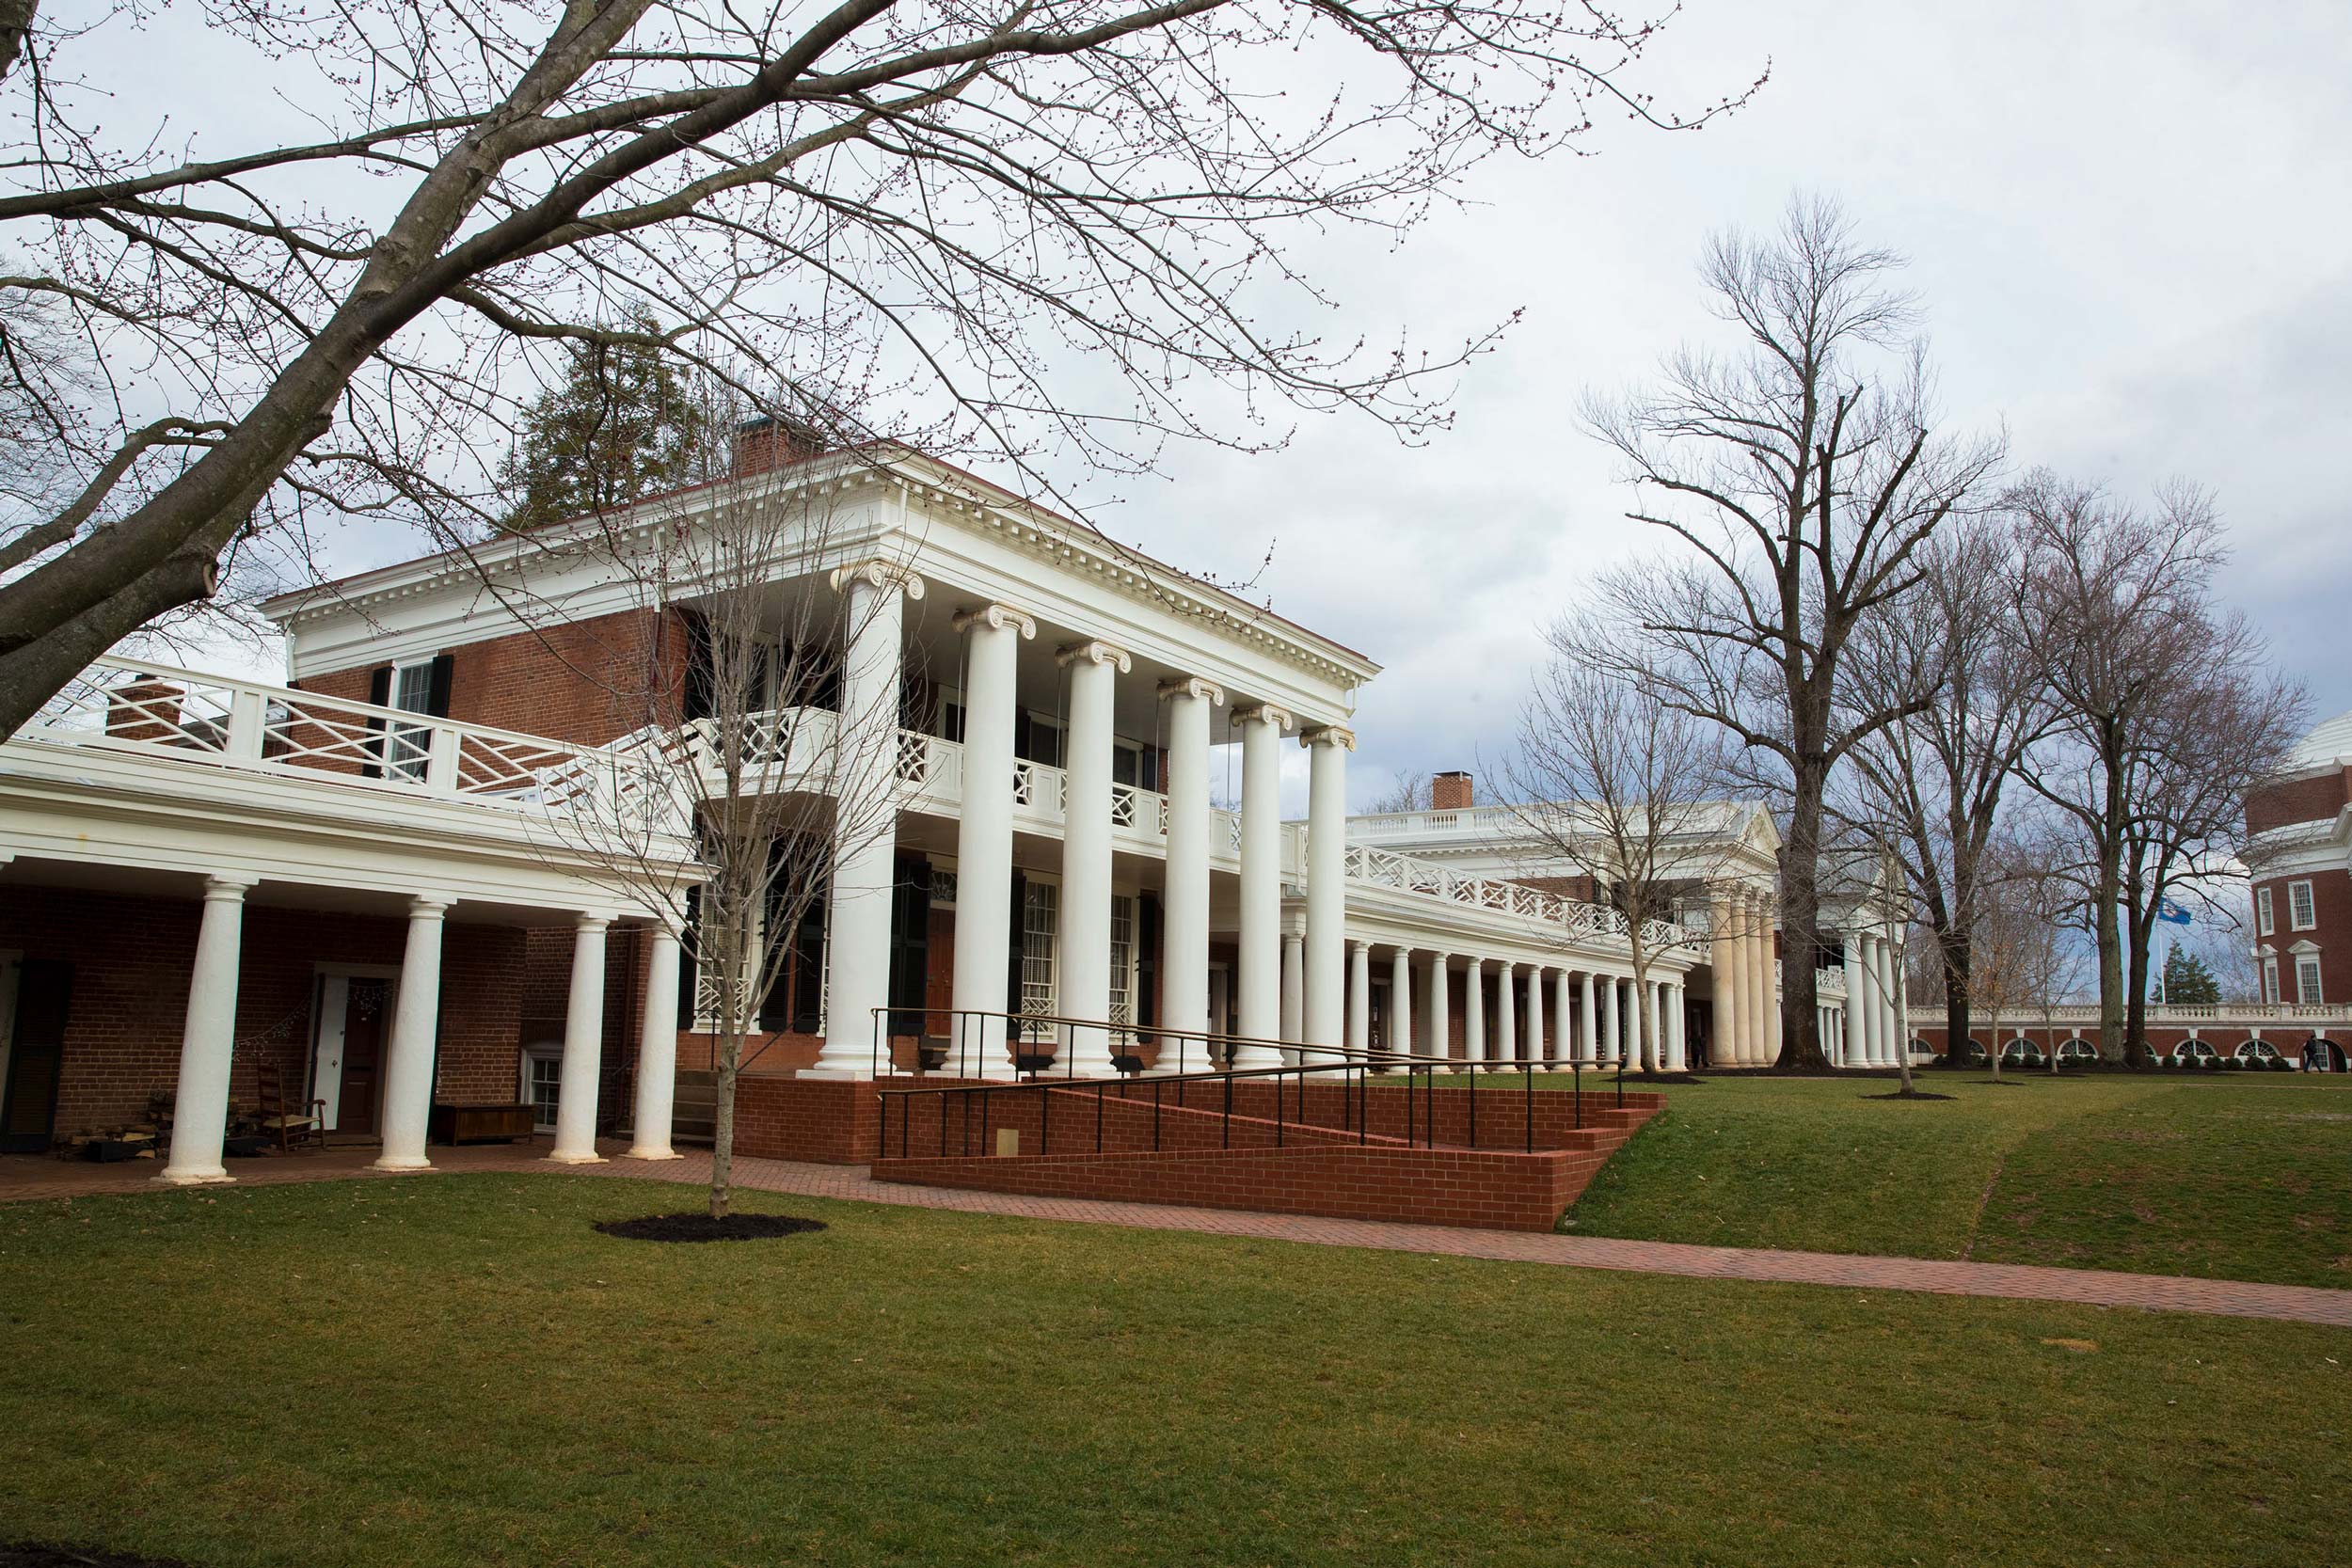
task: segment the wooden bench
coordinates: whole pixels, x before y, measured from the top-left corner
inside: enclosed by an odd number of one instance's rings
[[[459,1103],[436,1102],[429,1117],[429,1134],[434,1143],[455,1145],[527,1140],[536,1135],[536,1109],[527,1102]]]

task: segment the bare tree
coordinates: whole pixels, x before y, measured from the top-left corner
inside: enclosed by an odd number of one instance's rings
[[[2003,1021],[2023,1014],[2045,1011],[2051,995],[2065,983],[2068,949],[2065,916],[2074,897],[2065,879],[2050,871],[2046,859],[2025,840],[2009,838],[1990,846],[1981,864],[1972,931],[1972,985],[1990,1022],[1989,1064],[1994,1081],[1999,1082]],[[1967,1037],[1948,1037],[1947,1054],[1965,1052]]]
[[[707,387],[714,437],[698,460],[706,483],[654,506],[648,528],[580,527],[547,546],[556,562],[585,556],[604,574],[623,574],[661,616],[665,638],[635,679],[609,678],[617,710],[640,721],[612,749],[651,765],[658,795],[694,827],[704,879],[689,900],[679,898],[673,866],[636,848],[646,841],[636,801],[583,817],[572,832],[602,854],[612,887],[680,941],[696,987],[681,1010],[710,1034],[717,1089],[709,1212],[716,1219],[730,1212],[737,1079],[782,1033],[824,1031],[823,940],[818,925],[838,868],[865,849],[894,839],[901,786],[921,782],[924,755],[909,756],[900,725],[915,706],[898,688],[861,699],[844,657],[865,632],[898,637],[820,570],[835,531],[838,487],[793,485],[785,468],[739,477],[726,440],[740,424],[733,399]],[[894,1014],[881,1038],[907,1032]]]
[[[1833,794],[1834,810],[1866,832],[1883,823],[1885,843],[1900,859],[1938,975],[1932,993],[1944,1001],[1947,1040],[1967,1038],[1971,1029],[1970,944],[1979,879],[2001,816],[2004,796],[2026,752],[2053,721],[2048,690],[2027,638],[2020,604],[2025,563],[2018,535],[2005,521],[1972,519],[1928,541],[1916,554],[1922,577],[1899,614],[1871,617],[1859,630],[1852,651],[1855,716],[1897,710],[1903,717],[1872,732],[1852,752],[1857,788]]]
[[[1673,922],[1680,901],[1713,879],[1725,855],[1724,804],[1710,792],[1721,777],[1720,731],[1671,705],[1639,684],[1597,666],[1591,649],[1613,635],[1586,617],[1562,617],[1545,634],[1551,655],[1535,674],[1503,772],[1506,800],[1541,857],[1572,864],[1594,882],[1596,900],[1613,905],[1625,918],[1633,972],[1639,1057],[1644,1071],[1656,1071],[1664,1064],[1648,979],[1661,952],[1658,923]]]
[[[2267,675],[2261,641],[2241,619],[2215,610],[2210,583],[2224,556],[2219,520],[2208,495],[2183,484],[2168,485],[2146,511],[2117,502],[2099,489],[2039,471],[2014,493],[2028,560],[2024,600],[2027,637],[2055,708],[2050,740],[2028,753],[2020,776],[2073,824],[2082,904],[2095,936],[2101,1010],[2101,1053],[2137,1068],[2145,1063],[2145,1037],[2126,969],[2133,967],[2122,909],[2128,895],[2147,903],[2150,885],[2177,879],[2156,870],[2196,858],[2181,830],[2163,826],[2169,816],[2189,825],[2212,824],[2213,792],[2242,792],[2248,779],[2214,722],[2255,722],[2248,746],[2254,765],[2267,765],[2280,743],[2273,731],[2296,702]]]
[[[703,0],[357,0],[315,8],[217,0],[204,6],[206,80],[245,68],[321,128],[314,139],[191,151],[203,111],[104,92],[109,71],[175,18],[123,5],[88,17],[15,1],[0,13],[0,76],[16,189],[0,197],[0,315],[36,295],[60,309],[104,393],[85,406],[21,362],[0,359],[72,474],[0,540],[0,737],[92,657],[159,614],[214,594],[228,554],[263,542],[302,562],[314,518],[367,517],[468,544],[503,509],[495,466],[545,356],[572,343],[647,350],[765,392],[811,425],[1011,460],[1032,487],[1052,488],[1031,460],[1049,454],[1091,471],[1141,471],[1175,437],[1264,448],[1287,438],[1264,404],[1364,409],[1409,437],[1444,421],[1449,372],[1493,341],[1490,332],[1431,352],[1399,341],[1336,346],[1280,319],[1323,311],[1328,298],[1285,259],[1285,226],[1409,229],[1483,156],[1541,153],[1585,131],[1602,102],[1659,127],[1699,123],[1659,108],[1635,78],[1658,25],[1566,0],[1388,8],[1341,0],[1078,0],[910,9],[886,0],[743,8]],[[1264,92],[1267,60],[1344,56],[1343,87]]]
[[[1724,232],[1710,242],[1700,269],[1714,309],[1740,340],[1736,354],[1686,347],[1668,359],[1656,390],[1586,401],[1586,423],[1617,452],[1644,497],[1629,516],[1673,535],[1692,557],[1615,571],[1601,580],[1613,617],[1639,630],[1610,660],[1680,711],[1721,726],[1744,748],[1757,778],[1787,802],[1778,883],[1787,979],[1781,997],[1784,1067],[1821,1067],[1814,975],[1822,955],[1819,879],[1830,773],[1858,743],[1926,705],[1925,689],[1865,708],[1849,690],[1848,649],[1858,629],[1921,580],[1916,552],[1947,518],[1971,507],[2003,456],[2001,441],[1940,436],[1914,299],[1888,285],[1899,257],[1859,245],[1842,210],[1824,198],[1796,198],[1771,237]]]
[[[1390,787],[1367,805],[1366,810],[1373,814],[1404,814],[1428,809],[1431,801],[1430,776],[1425,770],[1399,768],[1394,771]]]

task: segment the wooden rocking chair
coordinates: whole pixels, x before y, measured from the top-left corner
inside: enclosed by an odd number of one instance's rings
[[[258,1121],[264,1134],[276,1137],[280,1153],[290,1153],[294,1144],[314,1143],[324,1151],[327,1147],[325,1126],[325,1100],[313,1099],[307,1103],[307,1114],[299,1116],[289,1114],[282,1081],[282,1069],[272,1064],[261,1064],[257,1069]]]

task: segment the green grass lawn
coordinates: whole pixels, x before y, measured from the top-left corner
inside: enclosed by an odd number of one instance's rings
[[[1667,1089],[1670,1110],[1610,1162],[1563,1224],[1579,1233],[1700,1243],[2038,1263],[2352,1288],[2352,1083],[2330,1077],[2271,1074],[2183,1081],[2160,1076],[2009,1074],[1995,1086],[1983,1072],[1921,1074],[1921,1086],[1956,1097],[1946,1101],[1875,1101],[1892,1083],[1729,1077]]]
[[[2314,1564],[2340,1560],[2352,1528],[2352,1335],[2320,1328],[2038,1305],[1644,1276],[768,1197],[833,1228],[783,1242],[667,1247],[601,1238],[588,1222],[691,1201],[691,1191],[573,1176],[453,1176],[79,1200],[0,1209],[0,1539],[66,1538],[202,1564]]]

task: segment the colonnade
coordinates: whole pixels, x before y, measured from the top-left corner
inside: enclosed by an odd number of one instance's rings
[[[1898,1053],[1908,1048],[1907,1009],[1904,1005],[1901,972],[1896,946],[1883,929],[1846,933],[1843,939],[1847,998],[1844,1022],[1842,1066],[1867,1068],[1897,1066]]]
[[[1718,1067],[1769,1066],[1778,1059],[1782,1043],[1772,900],[1762,888],[1732,885],[1718,890],[1710,901],[1709,955],[1713,973],[1711,1065]]]
[[[202,911],[185,1013],[169,1158],[157,1180],[176,1185],[229,1181],[223,1159],[232,1060],[246,895],[257,879],[221,873],[204,879]],[[434,1093],[442,951],[450,897],[419,894],[407,898],[405,942],[384,1062],[378,1169],[427,1170],[426,1141]],[[583,911],[575,919],[555,1137],[549,1160],[568,1164],[596,1163],[595,1134],[601,1061],[609,915]],[[648,979],[641,1013],[633,1159],[675,1159],[670,1141],[675,1063],[679,943],[667,927],[649,927]]]
[[[1304,725],[1277,705],[1257,703],[1230,711],[1242,752],[1238,960],[1233,1033],[1260,1039],[1301,1039],[1336,1050],[1345,1039],[1348,954],[1343,937],[1346,762],[1355,736],[1342,725]],[[897,735],[902,600],[922,595],[922,580],[898,562],[871,561],[836,571],[850,626],[842,696],[837,866],[830,894],[831,950],[824,1045],[810,1075],[862,1078],[875,1069],[874,1018],[887,999],[893,814],[871,805],[889,795],[896,751],[872,737]],[[958,898],[950,1006],[976,1016],[979,1074],[1009,1077],[1013,1068],[1001,1015],[1016,1010],[1008,958],[1019,938],[1011,917],[1017,647],[1037,635],[1036,620],[1014,606],[989,602],[954,617],[965,656],[961,805],[957,832]],[[1072,1019],[1109,1019],[1111,992],[1114,714],[1118,681],[1134,671],[1130,653],[1096,638],[1057,650],[1069,674],[1061,886],[1057,921],[1057,1012]],[[1160,960],[1161,1026],[1177,1037],[1207,1028],[1212,818],[1209,804],[1212,710],[1226,704],[1224,689],[1198,675],[1160,680],[1156,694],[1168,710],[1166,873]],[[1311,754],[1305,928],[1294,934],[1292,983],[1284,985],[1279,746],[1292,731]],[[1110,1071],[1110,1030],[1079,1024],[1064,1029],[1064,1065],[1081,1076]],[[1247,1045],[1235,1054],[1237,1068],[1280,1065],[1277,1047]]]
[[[1461,985],[1461,1063],[1470,1069],[1565,1071],[1571,1064],[1638,1067],[1644,1056],[1631,975],[1350,939],[1345,1006],[1347,1042],[1357,1052],[1370,1049],[1375,948],[1387,946],[1388,1000],[1383,1051],[1423,1056],[1454,1056],[1454,986]],[[1665,1070],[1680,1070],[1686,1066],[1686,989],[1681,975],[1661,975],[1649,980],[1656,1059]],[[1493,980],[1493,1007],[1488,1006],[1488,980]]]

